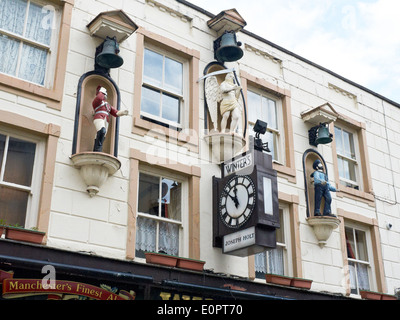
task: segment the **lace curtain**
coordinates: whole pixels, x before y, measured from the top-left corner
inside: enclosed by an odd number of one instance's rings
[[[47,50],[24,42],[20,37],[29,39],[42,44],[46,46],[50,46],[52,31],[52,22],[55,13],[45,9],[41,6],[24,0],[2,0],[0,3],[0,72],[14,76],[42,85],[44,84],[48,54]],[[3,29],[8,35],[1,32]],[[16,37],[12,37],[14,33]]]
[[[350,279],[350,284],[351,292],[357,294],[358,292],[357,288],[360,290],[370,290],[369,281],[368,271],[368,267],[367,265],[350,261],[349,263]]]
[[[284,275],[284,255],[282,246],[272,250],[263,252],[255,255],[255,271],[263,274],[270,273]]]
[[[178,255],[179,251],[179,226],[175,224],[163,222],[158,222],[152,219],[142,217],[138,217],[137,222],[136,246],[136,250],[147,251],[152,251],[157,252],[161,251],[168,254],[173,255]],[[157,237],[157,224],[159,224],[158,239],[158,246],[156,245]]]

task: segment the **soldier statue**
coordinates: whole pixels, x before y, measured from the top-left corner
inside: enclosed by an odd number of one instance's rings
[[[325,203],[323,213],[324,216],[334,216],[331,212],[331,206],[332,198],[330,192],[337,192],[336,188],[329,183],[327,174],[323,170],[323,166],[320,160],[315,160],[313,164],[313,169],[315,170],[311,175],[314,179],[315,200],[314,207],[314,216],[321,216],[320,209],[321,201],[323,197],[325,199]]]
[[[119,111],[107,102],[107,91],[104,87],[98,86],[96,90],[96,96],[93,101],[92,104],[94,111],[94,115],[93,122],[96,129],[96,135],[95,140],[94,147],[93,151],[98,152],[102,152],[103,144],[107,132],[110,119],[110,115],[115,117],[124,116],[128,115],[128,110]]]

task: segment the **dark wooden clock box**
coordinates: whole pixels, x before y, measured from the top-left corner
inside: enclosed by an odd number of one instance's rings
[[[276,171],[272,168],[272,157],[268,154],[254,149],[233,159],[228,163],[221,164],[221,178],[213,177],[213,246],[222,248],[224,253],[240,256],[246,256],[258,253],[270,248],[276,248],[276,228],[280,228],[278,194],[277,175]],[[226,211],[226,202],[233,201],[230,205],[232,207],[236,196],[233,191],[235,187],[235,181],[239,182],[249,179],[253,182],[255,191],[255,205],[250,205],[239,222],[237,219],[230,219]],[[237,170],[226,170],[226,166],[229,166]],[[226,195],[230,189],[230,195]],[[253,201],[250,198],[249,203]],[[232,172],[227,175],[228,171]],[[242,165],[245,161],[246,165]],[[231,179],[236,177],[239,179]]]

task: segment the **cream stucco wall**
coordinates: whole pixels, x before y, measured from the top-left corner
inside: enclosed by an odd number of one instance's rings
[[[90,36],[86,26],[99,12],[121,9],[141,28],[170,40],[199,53],[199,76],[203,73],[205,66],[213,60],[213,41],[217,34],[207,27],[208,16],[188,6],[173,0],[124,0],[113,1],[75,0],[72,16],[63,95],[61,109],[50,108],[45,102],[22,93],[18,89],[8,90],[6,86],[0,89],[0,110],[8,110],[38,121],[58,125],[61,129],[58,141],[47,240],[47,246],[123,259],[127,256],[128,219],[132,212],[129,207],[130,154],[132,149],[140,150],[144,153],[153,151],[150,138],[132,132],[133,122],[132,116],[120,118],[119,157],[122,165],[120,170],[107,180],[96,197],[90,199],[78,170],[74,168],[70,159],[72,147],[78,81],[82,74],[93,70],[95,49],[102,41]],[[290,92],[295,176],[279,175],[279,192],[299,198],[298,215],[300,240],[297,244],[300,253],[302,277],[314,280],[312,290],[346,293],[346,283],[341,228],[335,229],[326,246],[321,249],[306,218],[302,157],[304,152],[311,147],[308,143],[308,130],[310,126],[301,119],[301,112],[328,102],[333,106],[338,113],[365,125],[366,140],[373,194],[372,201],[343,194],[333,195],[333,212],[350,212],[377,222],[381,257],[376,257],[384,272],[382,289],[391,294],[400,286],[400,173],[400,107],[313,65],[254,37],[250,34],[241,32],[237,37],[244,45],[244,56],[238,63],[227,63],[227,67],[233,67]],[[209,153],[208,146],[203,138],[204,120],[203,87],[198,85],[199,114],[194,117],[198,122],[199,152],[173,143],[163,144],[156,150],[158,155],[165,155],[185,164],[201,168],[200,193],[200,258],[206,261],[205,269],[249,278],[249,259],[223,255],[220,249],[212,248],[212,176],[220,173],[218,166],[208,161]],[[134,104],[136,92],[134,91],[137,41],[137,32],[120,44],[124,65],[118,69],[111,70],[111,76],[119,87],[122,98],[121,109],[128,109],[131,115],[138,106]],[[334,175],[334,157],[332,146],[328,143],[317,148],[327,162],[331,182],[336,183]],[[187,255],[189,248],[184,248],[182,253]],[[386,224],[393,224],[389,231]]]

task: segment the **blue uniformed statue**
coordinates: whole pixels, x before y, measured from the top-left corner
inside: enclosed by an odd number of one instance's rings
[[[336,216],[331,213],[331,205],[332,199],[330,191],[335,192],[338,190],[329,183],[327,174],[323,170],[323,166],[320,160],[315,160],[313,164],[313,169],[315,170],[311,175],[314,179],[315,196],[314,211],[314,216],[321,216],[320,209],[320,205],[323,196],[325,200],[325,203],[323,213],[324,216]]]

